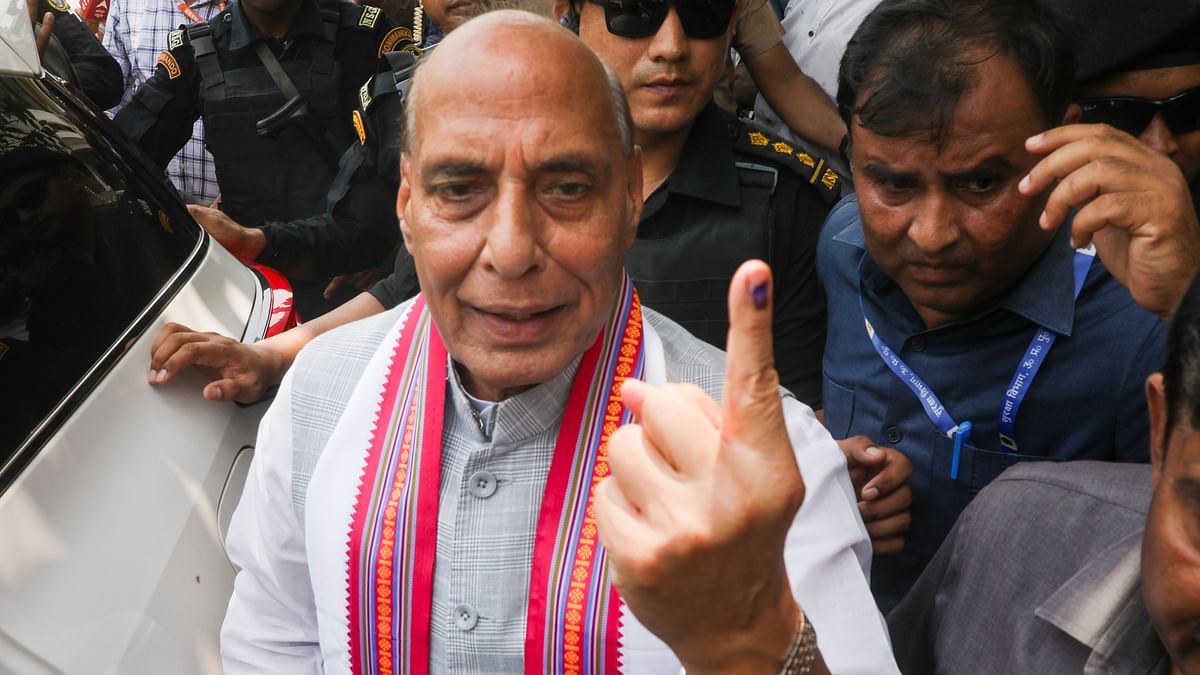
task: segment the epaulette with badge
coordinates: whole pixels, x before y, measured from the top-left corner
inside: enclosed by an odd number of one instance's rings
[[[817,189],[824,199],[831,203],[837,201],[841,196],[843,178],[829,166],[825,159],[809,152],[793,143],[770,136],[759,126],[740,121],[729,126],[731,135],[736,134],[734,144],[737,151],[781,165],[791,170]]]

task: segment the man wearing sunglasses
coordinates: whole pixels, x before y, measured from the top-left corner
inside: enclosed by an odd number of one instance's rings
[[[821,159],[776,139],[720,110],[712,99],[735,25],[735,0],[557,0],[554,10],[617,75],[629,100],[637,143],[642,150],[645,206],[635,242],[626,256],[626,265],[646,303],[679,322],[696,336],[723,349],[728,325],[723,291],[739,264],[754,257],[768,261],[776,275],[778,292],[774,325],[775,353],[782,384],[815,410],[820,408],[820,356],[824,346],[824,304],[815,277],[815,244],[821,221],[841,191],[841,178]]]
[[[1080,49],[1080,71],[1077,103],[1081,110],[1079,122],[1089,124],[1105,124],[1127,133],[1172,159],[1180,168],[1189,184],[1193,200],[1198,195],[1200,170],[1200,45],[1195,38],[1200,28],[1200,2],[1159,3],[1162,7],[1139,6],[1139,11],[1096,11],[1090,4],[1075,0],[1060,0],[1071,14],[1089,19]],[[1114,36],[1128,34],[1135,44],[1114,50]]]
[[[634,238],[642,205],[640,158],[619,84],[580,40],[544,18],[500,10],[465,23],[423,60],[408,94],[397,203],[404,240],[414,259],[422,294],[398,308],[317,339],[302,353],[263,421],[248,484],[231,523],[227,548],[240,571],[221,635],[225,673],[355,672],[652,674],[703,673],[885,673],[896,672],[860,566],[868,554],[839,451],[808,408],[780,394],[771,362],[771,273],[760,260],[741,265],[729,292],[729,358],[639,304],[623,267],[623,251]],[[634,413],[641,424],[615,430]]]

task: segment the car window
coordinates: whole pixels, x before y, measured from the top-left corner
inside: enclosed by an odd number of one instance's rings
[[[125,160],[104,135],[113,129],[64,98],[64,93],[37,80],[0,76],[0,470],[76,388],[89,388],[89,372],[111,365],[130,336],[131,326],[193,255],[200,235],[179,202],[148,172]]]

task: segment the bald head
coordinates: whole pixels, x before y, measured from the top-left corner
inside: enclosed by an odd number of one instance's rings
[[[412,256],[423,297],[467,391],[478,398],[497,401],[561,375],[595,340],[610,313],[624,278],[624,253],[635,237],[643,202],[641,160],[629,142],[628,116],[601,63],[574,35],[546,19],[519,12],[497,11],[466,22],[433,51],[419,71],[408,102],[410,142],[402,156],[397,204],[404,244]]]
[[[589,114],[599,110],[601,127],[596,130],[616,138],[627,156],[633,152],[632,122],[619,81],[578,37],[550,19],[524,11],[507,9],[488,12],[463,24],[422,59],[414,77],[406,104],[402,147],[406,154],[413,150],[420,136],[421,115],[453,115],[453,107],[444,104],[449,98],[464,96],[482,101],[500,97],[521,100],[526,110],[537,112],[539,103],[549,98],[574,97],[578,114]]]

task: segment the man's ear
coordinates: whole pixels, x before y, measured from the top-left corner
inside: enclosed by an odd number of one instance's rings
[[[629,221],[625,224],[626,230],[625,248],[631,246],[635,239],[644,205],[643,192],[643,180],[642,156],[641,147],[634,145],[633,153],[628,163],[627,197],[629,209]]]
[[[1153,373],[1146,380],[1146,396],[1150,421],[1150,449],[1152,469],[1152,484],[1156,488],[1163,471],[1163,465],[1166,452],[1168,431],[1167,426],[1168,410],[1162,373]]]
[[[1077,104],[1071,102],[1068,106],[1064,114],[1062,125],[1066,125],[1078,123],[1082,115],[1081,107]]]
[[[410,163],[407,155],[402,155],[400,163],[400,185],[397,193],[396,210],[405,247],[412,253],[413,249],[408,216],[411,208],[410,171]]]

